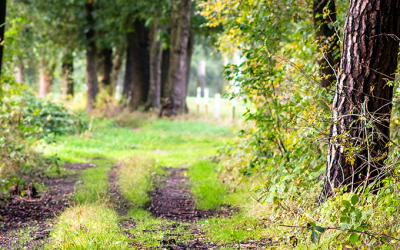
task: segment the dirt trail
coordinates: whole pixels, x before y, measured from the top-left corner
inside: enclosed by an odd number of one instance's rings
[[[82,183],[82,181],[78,181],[77,172],[95,166],[92,164],[70,163],[66,163],[64,167],[76,173],[58,178],[45,178],[37,179],[34,181],[43,183],[48,188],[43,194],[39,194],[38,197],[28,198],[19,197],[12,199],[6,199],[0,200],[0,213],[2,220],[0,223],[4,223],[4,227],[0,228],[0,248],[11,249],[16,249],[16,247],[25,247],[30,250],[33,246],[39,247],[42,245],[41,240],[47,238],[52,230],[48,220],[53,218],[61,213],[64,209],[70,205],[68,198],[74,191],[74,185]],[[14,235],[9,235],[11,231],[26,228],[30,228],[28,241],[21,245],[17,242],[19,237]]]
[[[163,249],[173,249],[177,250],[190,249],[214,249],[224,247],[221,245],[218,246],[212,242],[207,242],[204,232],[200,229],[200,225],[190,223],[198,220],[215,217],[230,217],[233,213],[233,209],[229,206],[211,210],[200,210],[196,209],[196,204],[191,192],[191,183],[187,175],[188,169],[182,168],[166,168],[166,174],[165,178],[156,178],[154,183],[155,191],[150,193],[152,200],[148,210],[156,217],[178,222],[173,224],[168,229],[187,232],[191,235],[190,240],[182,241],[179,233],[167,237],[160,241]]]
[[[152,198],[152,202],[148,210],[156,217],[185,222],[192,222],[200,219],[211,218],[217,215],[217,216],[230,215],[233,211],[228,209],[224,215],[222,210],[219,215],[217,211],[209,210],[197,210],[195,206],[195,202],[191,194],[191,185],[189,179],[185,174],[189,170],[182,168],[166,168],[167,175],[165,180],[155,184],[155,191],[150,194]]]

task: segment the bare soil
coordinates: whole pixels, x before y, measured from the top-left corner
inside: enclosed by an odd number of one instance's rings
[[[30,198],[26,197],[6,198],[0,199],[0,215],[2,216],[4,227],[0,227],[0,248],[11,249],[17,249],[24,247],[27,249],[38,249],[42,244],[41,240],[47,238],[51,231],[52,219],[60,214],[64,209],[70,205],[68,198],[74,191],[74,185],[79,183],[77,176],[77,171],[83,170],[93,166],[93,164],[70,163],[66,163],[64,167],[76,173],[57,178],[45,178],[35,179],[35,182],[43,183],[48,188],[43,194],[39,194],[35,197]],[[27,229],[26,235],[17,235],[17,231]]]
[[[196,209],[196,204],[191,193],[191,185],[189,179],[185,174],[188,170],[184,168],[166,168],[167,174],[166,179],[161,182],[155,183],[155,191],[150,193],[152,200],[151,204],[148,209],[155,217],[184,222],[192,222],[203,219],[212,218],[216,216],[219,217],[228,217],[232,215],[234,211],[229,205],[216,209],[210,210],[200,210]]]

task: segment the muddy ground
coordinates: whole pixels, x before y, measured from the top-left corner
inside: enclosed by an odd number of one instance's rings
[[[75,185],[81,184],[83,182],[78,180],[77,172],[95,166],[92,164],[70,163],[66,163],[64,167],[72,172],[64,177],[54,178],[48,178],[46,177],[34,179],[35,183],[42,183],[48,188],[45,192],[34,197],[22,197],[6,198],[0,199],[0,208],[1,222],[4,226],[0,228],[0,248],[9,249],[18,249],[24,247],[28,249],[39,248],[42,246],[42,241],[48,237],[52,229],[53,222],[52,219],[60,214],[66,207],[70,206],[69,196],[73,194]],[[23,235],[11,234],[11,231],[17,232],[24,229],[28,231]]]

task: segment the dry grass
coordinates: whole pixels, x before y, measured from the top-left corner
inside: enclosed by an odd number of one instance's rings
[[[119,170],[120,177],[118,183],[122,192],[126,198],[134,202],[135,206],[142,206],[146,204],[149,200],[147,192],[153,189],[151,176],[155,169],[155,160],[143,157],[135,156],[122,164]]]

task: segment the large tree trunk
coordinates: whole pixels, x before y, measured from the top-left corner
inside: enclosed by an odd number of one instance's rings
[[[73,68],[73,57],[72,52],[68,52],[63,56],[62,61],[62,80],[61,78],[62,84],[62,92],[63,96],[70,97],[74,96],[74,89]]]
[[[40,65],[40,70],[39,89],[39,97],[45,97],[47,93],[49,93],[52,89],[54,81],[54,77],[55,65],[49,65],[49,63],[44,59],[42,59]]]
[[[110,93],[111,89],[111,75],[113,67],[112,53],[113,53],[111,48],[102,48],[101,51],[101,79],[102,87],[107,88],[108,88],[108,92]]]
[[[191,65],[191,61],[193,53],[195,33],[194,30],[190,30],[190,35],[188,41],[187,50],[186,69],[186,80],[184,94],[184,101],[185,105],[184,112],[186,113],[190,112],[189,111],[186,100],[189,84],[190,79]]]
[[[170,58],[170,48],[168,47],[167,49],[163,50],[162,55],[161,75],[161,98],[166,98],[167,96],[167,91],[170,87],[168,85],[168,77]]]
[[[151,108],[160,108],[161,83],[161,79],[162,45],[162,41],[157,40],[157,34],[159,29],[158,24],[158,18],[154,18],[154,20],[150,32],[151,37],[150,39],[151,43],[150,50],[150,88],[148,92],[147,103],[146,101],[145,110],[149,110]]]
[[[3,56],[4,39],[5,29],[6,11],[6,0],[0,0],[0,78],[1,80],[1,75]]]
[[[93,109],[96,97],[98,93],[97,66],[96,68],[97,63],[96,52],[95,33],[94,26],[95,25],[93,15],[93,6],[92,2],[86,3],[86,18],[89,28],[86,34],[86,40],[87,44],[86,53],[86,63],[87,85],[87,101],[86,112],[90,112]]]
[[[164,102],[161,114],[163,116],[174,116],[184,111],[186,94],[185,95],[186,87],[187,51],[188,42],[190,34],[190,28],[191,0],[172,0],[171,23],[171,39],[170,43],[171,55],[169,68],[167,97]]]
[[[318,63],[320,67],[319,71],[321,79],[320,84],[321,87],[329,87],[336,80],[335,69],[339,63],[339,59],[335,56],[339,50],[338,37],[339,34],[337,34],[333,25],[336,20],[336,15],[335,0],[314,0],[313,11],[314,25],[316,32],[316,38],[320,52],[319,54]],[[324,19],[324,8],[327,7],[329,14]]]
[[[128,104],[130,109],[133,110],[137,109],[141,103],[145,102],[148,94],[150,77],[149,63],[148,36],[148,29],[144,25],[144,21],[140,20],[136,20],[134,23],[134,32],[127,32],[127,37],[128,43],[126,69],[123,93],[125,98],[128,98],[129,102]]]
[[[400,37],[399,26],[400,0],[351,0],[344,33],[343,52],[341,56],[340,72],[333,104],[333,122],[330,129],[330,141],[328,151],[326,177],[323,193],[325,197],[335,194],[334,188],[340,188],[347,184],[347,191],[352,191],[361,186],[365,187],[375,181],[379,181],[385,174],[384,163],[388,153],[389,129],[393,92],[393,86],[387,84],[387,79],[393,79],[396,71],[399,46],[398,36]]]

